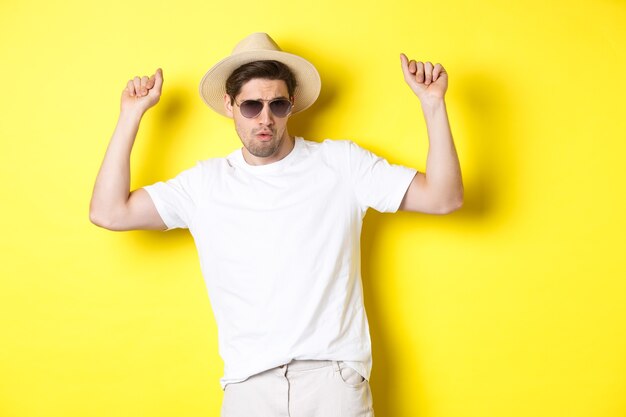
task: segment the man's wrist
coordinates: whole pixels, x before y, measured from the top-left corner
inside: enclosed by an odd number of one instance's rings
[[[126,109],[123,109],[120,113],[119,120],[125,122],[136,122],[138,123],[142,118],[146,111],[142,110],[131,109],[133,110]]]
[[[445,100],[442,96],[442,98],[435,98],[425,99],[421,101],[421,107],[426,116],[435,114],[441,110],[445,111],[446,107]]]

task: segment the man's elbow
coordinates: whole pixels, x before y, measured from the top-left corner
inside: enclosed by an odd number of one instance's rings
[[[461,199],[447,206],[445,210],[440,214],[449,214],[460,209],[461,208],[463,204],[463,200]]]
[[[111,226],[110,222],[106,220],[107,219],[103,217],[92,211],[90,211],[89,214],[89,219],[91,223],[99,227],[110,230],[110,226]]]
[[[460,209],[463,205],[463,201],[464,199],[462,191],[456,197],[451,199],[444,204],[440,205],[439,214],[449,214]]]
[[[109,214],[96,211],[90,209],[89,216],[90,222],[95,225],[101,228],[112,231],[119,231],[124,230],[115,220],[115,218]]]

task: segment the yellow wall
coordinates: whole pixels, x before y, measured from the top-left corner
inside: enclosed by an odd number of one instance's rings
[[[363,261],[366,304],[373,336],[374,364],[371,383],[377,417],[417,416],[424,417],[614,417],[626,415],[626,298],[624,160],[626,152],[626,4],[623,0],[580,1],[384,2],[188,1],[1,1],[0,6],[0,250],[0,413],[1,417],[218,416],[222,397],[219,381],[224,366],[217,352],[216,329],[192,240],[187,231],[114,233],[90,224],[88,207],[94,181],[117,118],[120,93],[129,78],[163,68],[165,80],[162,100],[145,116],[132,156],[132,189],[171,177],[201,159],[225,155],[241,145],[229,120],[211,112],[201,101],[196,89],[207,68],[228,54],[237,41],[253,31],[268,31],[284,49],[303,55],[317,66],[324,81],[319,103],[292,121],[291,132],[312,139],[350,139],[396,163],[424,170],[428,143],[420,104],[403,81],[398,55],[401,51],[418,60],[442,63],[449,73],[447,106],[465,180],[466,200],[463,209],[448,216],[367,213],[363,235]]]

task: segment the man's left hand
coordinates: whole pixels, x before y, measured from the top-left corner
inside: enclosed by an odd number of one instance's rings
[[[420,61],[409,60],[405,54],[401,53],[400,57],[403,74],[405,80],[423,104],[424,101],[443,99],[448,85],[448,77],[447,73],[441,64],[437,63],[434,67],[431,62],[424,63]]]

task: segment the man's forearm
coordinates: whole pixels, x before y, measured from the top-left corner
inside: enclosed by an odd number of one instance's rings
[[[91,221],[97,224],[105,224],[127,203],[130,192],[130,156],[143,113],[135,112],[121,112],[114,132],[106,151],[101,167],[97,176],[90,204],[90,215]]]
[[[426,170],[426,181],[436,200],[452,206],[461,206],[463,199],[463,187],[460,166],[457,153],[454,144],[449,124],[445,101],[442,99],[421,103],[427,127],[429,142]]]

